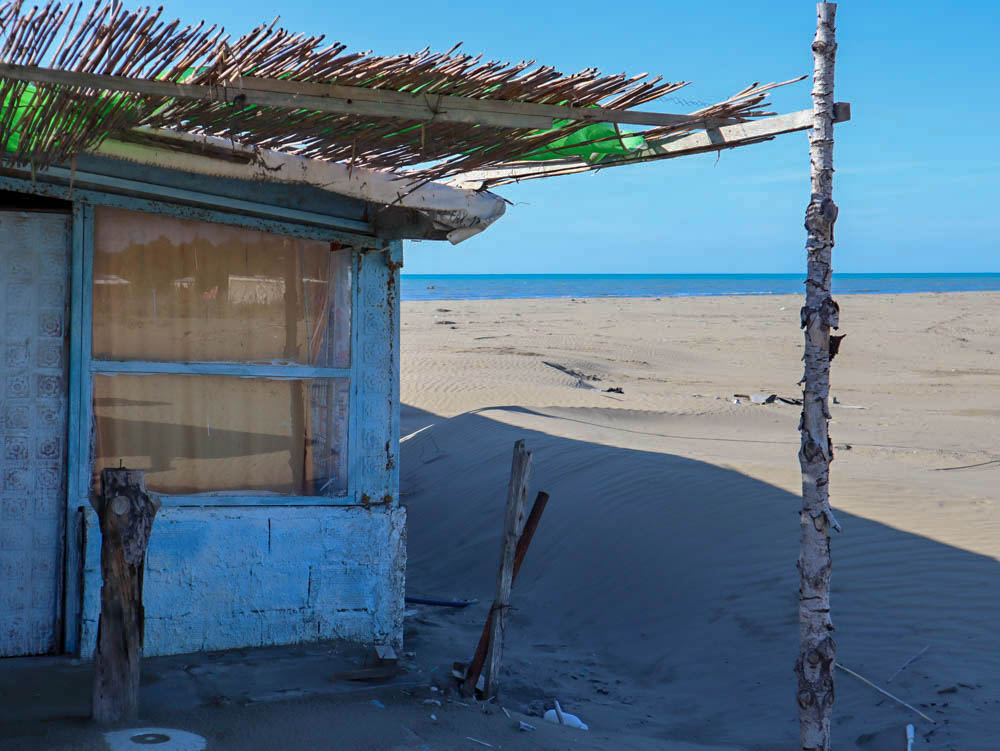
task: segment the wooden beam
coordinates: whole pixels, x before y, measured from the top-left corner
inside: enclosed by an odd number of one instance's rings
[[[490,615],[490,630],[484,682],[484,693],[487,698],[495,696],[498,690],[507,612],[510,606],[510,595],[512,586],[517,543],[523,530],[526,495],[532,455],[525,449],[525,440],[519,440],[515,443],[510,477],[502,546],[495,598]]]
[[[0,78],[171,98],[217,102],[231,102],[246,106],[266,106],[278,108],[430,122],[459,122],[513,129],[549,129],[555,119],[654,126],[687,125],[694,127],[712,127],[733,121],[672,114],[653,113],[595,107],[579,107],[504,100],[495,100],[432,94],[410,93],[368,88],[261,78],[245,78],[217,86],[189,84],[61,70],[31,66],[0,64]]]
[[[537,496],[517,543],[515,552],[512,585],[516,582],[521,566],[534,535],[549,498],[547,493],[540,491]],[[467,697],[473,697],[487,654],[492,616],[491,612],[484,625],[475,653],[467,669],[465,680],[462,687],[462,694]]]
[[[641,161],[665,155],[732,147],[741,143],[809,129],[812,125],[813,110],[803,110],[798,112],[730,125],[658,140],[624,159],[630,161]],[[850,102],[835,104],[834,122],[842,122],[849,121],[851,116]]]
[[[411,93],[380,89],[273,79],[246,78],[237,85],[245,90],[281,92],[296,95],[306,95],[327,98],[336,98],[387,105],[410,106],[418,104],[439,115],[474,118],[480,113],[502,116],[518,115],[528,117],[655,126],[691,124],[705,124],[709,127],[735,122],[731,119],[701,118],[684,115],[609,109],[600,107],[580,107],[508,100],[480,99],[430,93]],[[458,121],[471,122],[475,119],[464,119]]]
[[[591,164],[578,159],[519,164],[511,167],[471,172],[456,176],[449,184],[468,189],[477,189],[486,185],[533,177],[551,176],[644,162],[736,147],[756,143],[782,134],[806,130],[812,127],[813,110],[812,109],[660,139],[628,155],[608,157],[597,163]],[[851,103],[841,102],[835,105],[834,122],[845,122],[851,119]]]

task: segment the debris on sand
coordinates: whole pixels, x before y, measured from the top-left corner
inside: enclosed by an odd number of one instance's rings
[[[588,726],[580,720],[580,718],[572,714],[563,711],[558,701],[556,701],[554,709],[547,710],[544,716],[545,720],[553,723],[588,731]]]

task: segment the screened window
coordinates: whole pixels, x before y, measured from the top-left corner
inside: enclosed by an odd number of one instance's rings
[[[96,208],[94,215],[93,309],[92,363],[95,430],[95,476],[102,468],[120,465],[145,469],[148,489],[166,494],[333,496],[347,493],[347,448],[350,397],[352,252],[326,242],[299,239],[247,229],[111,208]]]
[[[93,324],[93,355],[96,359],[162,361],[280,361],[326,367],[348,367],[350,363],[351,287],[351,255],[349,250],[331,251],[331,243],[293,238],[224,225],[111,208],[95,209]]]
[[[347,379],[286,380],[165,374],[143,375],[95,375],[94,394],[99,469],[123,465],[146,468],[147,487],[162,493],[185,495],[210,490],[229,493],[247,491],[255,494],[338,495],[346,492],[346,422],[349,396]]]

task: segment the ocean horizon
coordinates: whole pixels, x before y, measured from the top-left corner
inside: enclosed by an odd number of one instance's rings
[[[401,300],[468,300],[546,298],[687,297],[795,294],[803,292],[804,274],[470,274],[436,275],[403,273],[401,277]],[[890,294],[1000,291],[1000,273],[909,273],[903,274],[835,273],[833,279],[834,294]]]

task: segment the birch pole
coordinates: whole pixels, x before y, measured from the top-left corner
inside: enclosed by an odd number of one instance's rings
[[[804,394],[800,424],[801,444],[799,455],[802,476],[801,543],[798,565],[800,576],[799,608],[800,650],[796,663],[801,747],[804,751],[829,751],[834,691],[835,646],[830,609],[831,549],[829,528],[840,529],[829,504],[829,467],[833,457],[829,434],[829,373],[831,358],[830,331],[839,326],[839,308],[831,292],[833,229],[838,210],[832,198],[833,156],[835,29],[836,3],[817,4],[817,28],[812,48],[814,58],[813,101],[813,126],[809,136],[811,164],[811,199],[806,211],[808,273],[805,304],[801,311],[801,325],[804,330]]]

